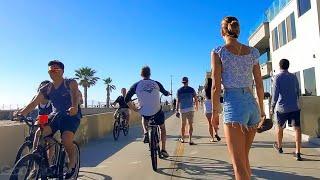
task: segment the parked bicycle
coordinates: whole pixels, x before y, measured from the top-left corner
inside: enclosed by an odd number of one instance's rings
[[[40,179],[45,180],[49,178],[53,178],[61,180],[65,179],[65,177],[67,170],[68,161],[69,161],[65,148],[61,142],[60,142],[51,135],[47,136],[43,136],[43,128],[48,122],[48,116],[42,116],[38,121],[40,129],[40,133],[39,142],[33,152],[22,157],[15,165],[9,179],[11,180],[28,179]],[[79,171],[80,165],[80,152],[79,145],[75,142],[73,142],[75,147],[75,154],[76,158],[75,171],[76,172],[71,179],[77,179]],[[50,164],[47,152],[49,148],[53,147],[53,146],[57,147],[57,155],[52,158]],[[27,122],[28,120],[24,116],[18,116],[19,120]]]

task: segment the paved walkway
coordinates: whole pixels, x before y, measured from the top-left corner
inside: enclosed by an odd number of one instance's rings
[[[136,126],[130,129],[130,133],[128,137],[121,136],[117,142],[114,141],[111,135],[97,141],[89,143],[81,149],[82,155],[82,166],[79,179],[91,179],[140,180],[149,179],[158,180],[181,179],[233,179],[233,173],[228,154],[224,138],[219,142],[210,143],[207,128],[207,121],[201,111],[195,113],[194,141],[198,144],[194,147],[187,144],[182,144],[177,141],[179,134],[180,120],[173,116],[169,117],[166,122],[168,134],[167,150],[171,156],[165,160],[160,160],[158,172],[152,172],[150,156],[147,145],[141,142],[141,136],[142,132],[140,126]],[[280,155],[276,153],[272,147],[274,140],[274,134],[270,131],[256,136],[250,156],[251,164],[253,171],[253,179],[269,179],[278,180],[288,179],[292,180],[297,179],[320,179],[320,149],[307,143],[303,144],[303,150],[302,150],[304,161],[300,162],[295,161],[292,154],[294,151],[294,143],[291,143],[293,137],[285,136],[284,154]],[[221,135],[223,138],[223,131]]]

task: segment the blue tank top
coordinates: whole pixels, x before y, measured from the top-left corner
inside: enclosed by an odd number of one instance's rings
[[[71,96],[70,83],[76,80],[70,79],[65,79],[64,81],[59,87],[55,88],[53,84],[54,83],[49,83],[39,90],[43,94],[46,99],[51,101],[52,103],[53,109],[53,113],[66,113],[67,110],[71,107],[72,103]],[[78,116],[80,120],[81,117],[81,113],[79,107],[77,116]]]

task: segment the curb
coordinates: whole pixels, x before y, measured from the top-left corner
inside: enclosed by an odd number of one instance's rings
[[[320,146],[320,138],[311,137],[308,135],[302,134],[302,142],[308,142],[314,145],[316,145]],[[289,135],[291,136],[295,136],[295,131],[287,129],[286,130],[285,128],[284,133]]]

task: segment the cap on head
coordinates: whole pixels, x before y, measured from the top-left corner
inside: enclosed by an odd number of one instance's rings
[[[48,65],[48,66],[52,66],[55,65],[62,69],[63,71],[64,69],[64,64],[58,60],[53,60],[49,62]]]
[[[183,77],[182,79],[182,83],[188,83],[188,77]]]

